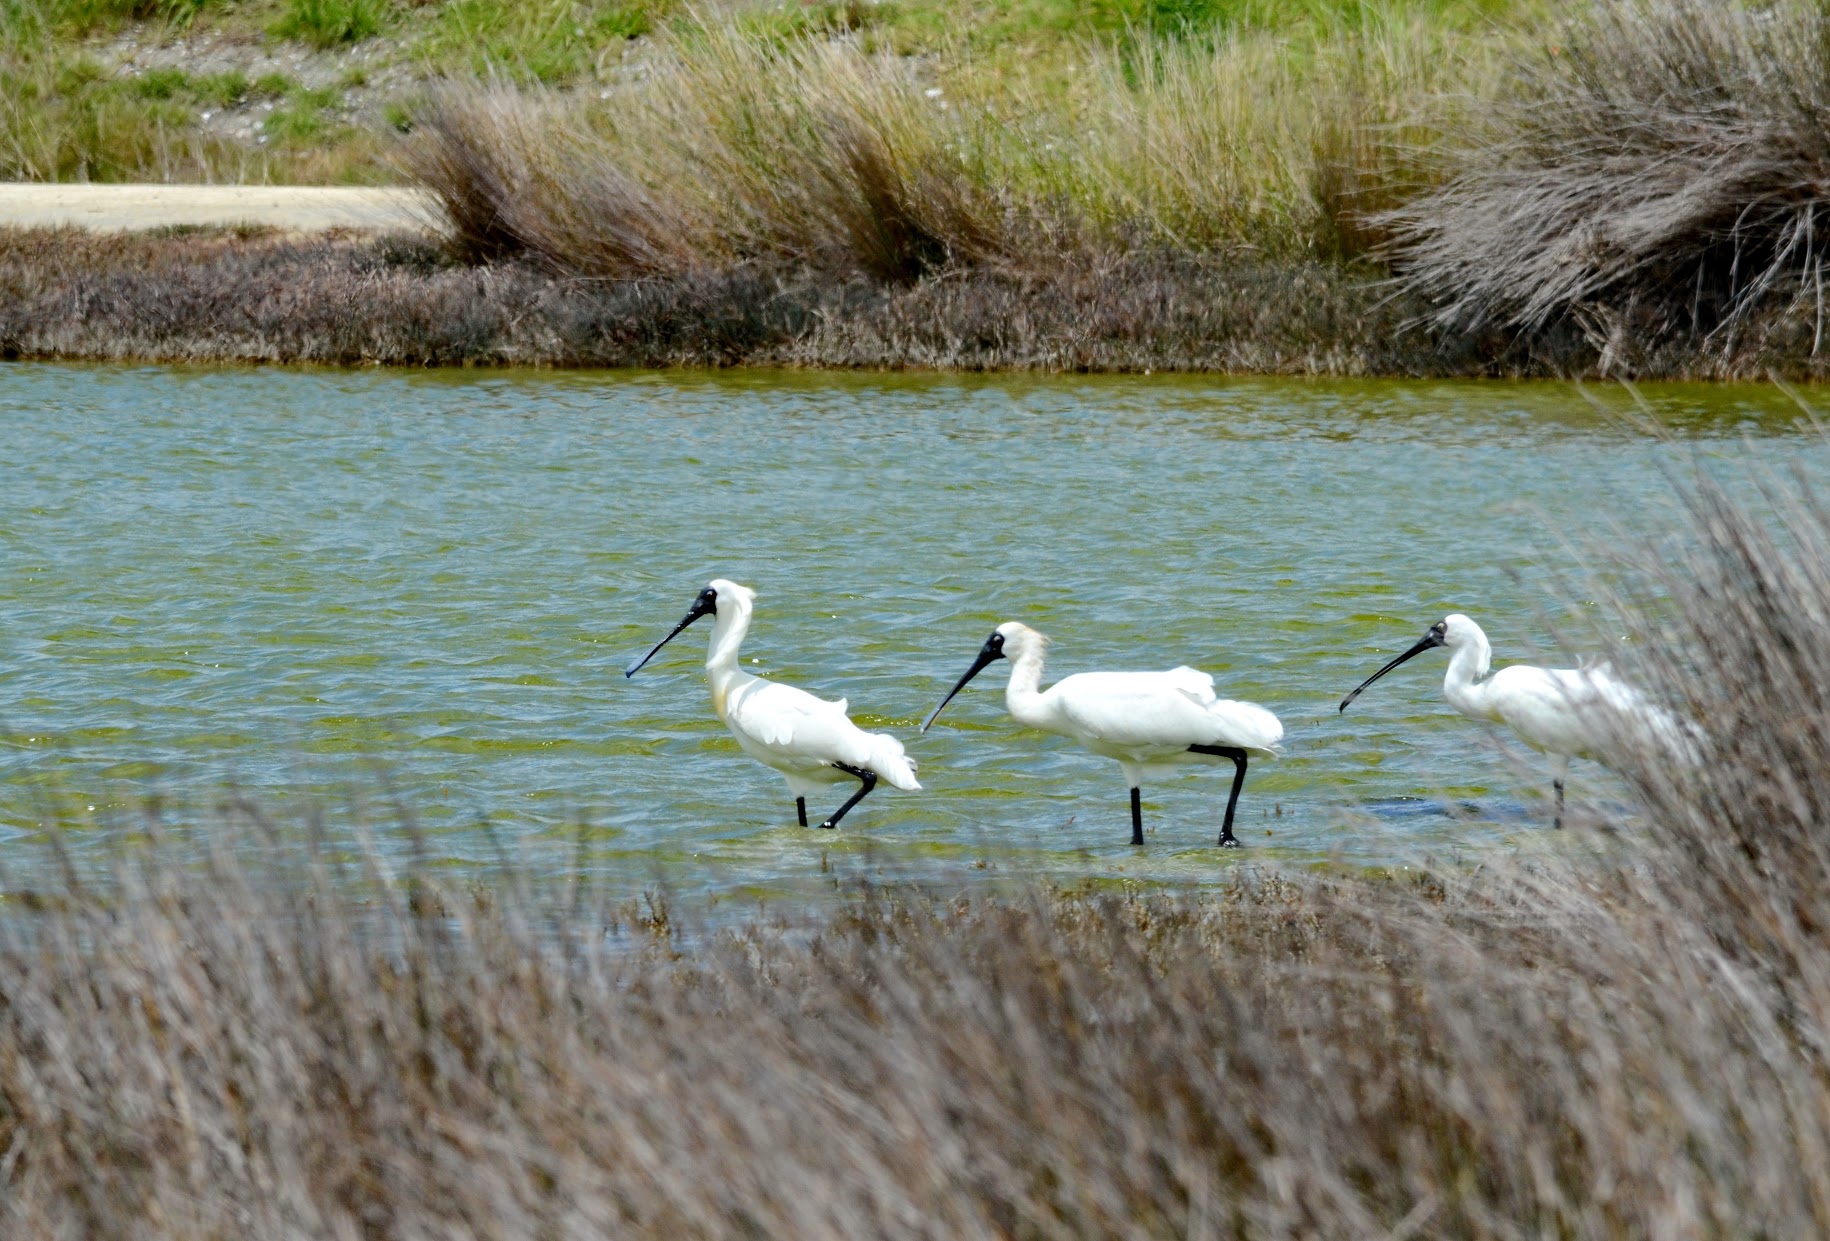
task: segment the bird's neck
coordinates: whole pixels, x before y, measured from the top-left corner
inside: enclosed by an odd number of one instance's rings
[[[705,667],[710,685],[714,710],[720,719],[724,719],[729,693],[743,675],[738,665],[739,650],[749,627],[752,614],[747,607],[726,605],[719,608],[710,637]]]
[[[1477,634],[1474,639],[1454,651],[1445,677],[1444,695],[1449,704],[1465,715],[1477,718],[1491,718],[1492,712],[1489,697],[1490,684],[1484,681],[1489,671],[1491,656],[1490,645],[1483,634]]]
[[[1010,658],[1011,669],[1006,691],[1007,710],[1012,717],[1027,726],[1046,727],[1046,707],[1039,689],[1043,671],[1044,657],[1041,649],[1031,647]]]

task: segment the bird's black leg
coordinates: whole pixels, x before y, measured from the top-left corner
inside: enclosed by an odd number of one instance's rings
[[[1219,847],[1240,847],[1240,843],[1232,832],[1236,806],[1245,778],[1247,767],[1247,755],[1244,749],[1234,747],[1194,745],[1189,747],[1191,752],[1229,758],[1235,763],[1235,774],[1224,817],[1222,829],[1218,842]]]
[[[1141,815],[1140,789],[1134,786],[1130,790],[1130,804],[1132,828],[1132,837],[1130,843],[1134,846],[1140,846],[1144,844]]]
[[[832,816],[819,825],[823,829],[835,828],[843,817],[860,801],[873,790],[878,780],[877,775],[871,771],[836,762],[833,766],[861,780],[861,786]]]
[[[807,827],[808,823],[805,800],[804,796],[797,796],[796,801],[798,821],[800,827]]]
[[[1553,781],[1555,801],[1555,809],[1553,823],[1554,829],[1562,829],[1562,820],[1565,803],[1565,789],[1564,782],[1560,777]]]

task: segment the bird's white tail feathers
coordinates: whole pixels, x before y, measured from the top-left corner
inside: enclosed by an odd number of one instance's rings
[[[906,754],[902,743],[895,738],[884,734],[870,733],[871,749],[870,767],[882,779],[899,789],[914,791],[921,788],[916,778],[916,764]]]
[[[1273,755],[1280,754],[1284,728],[1274,713],[1255,703],[1236,700],[1219,700],[1211,710],[1219,714],[1223,713],[1227,723],[1228,743],[1266,752]]]

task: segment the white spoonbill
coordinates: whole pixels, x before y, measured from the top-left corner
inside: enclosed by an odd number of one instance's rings
[[[1236,768],[1218,843],[1221,847],[1239,847],[1232,830],[1235,808],[1246,775],[1248,755],[1273,756],[1284,729],[1274,714],[1256,704],[1217,698],[1211,675],[1186,666],[1159,672],[1095,672],[1070,675],[1044,691],[1039,690],[1047,639],[1037,631],[1014,621],[994,629],[967,671],[920,726],[924,733],[948,702],[983,669],[998,658],[1008,658],[1012,665],[1006,693],[1007,710],[1019,723],[1068,736],[1095,754],[1118,760],[1129,784],[1133,845],[1143,845],[1139,783],[1145,774],[1156,775],[1175,765],[1212,758],[1230,759]]]
[[[795,798],[800,826],[808,826],[805,797],[819,788],[856,779],[861,787],[819,826],[830,830],[883,779],[898,789],[918,790],[915,767],[896,738],[859,729],[846,715],[847,701],[825,701],[797,688],[752,676],[738,668],[738,652],[752,619],[755,591],[727,579],[714,579],[699,594],[685,618],[643,658],[624,671],[629,678],[671,640],[702,615],[715,616],[706,663],[714,711],[747,754],[782,774]]]
[[[1698,761],[1701,736],[1695,727],[1650,701],[1638,690],[1617,679],[1605,666],[1577,669],[1547,669],[1526,665],[1507,666],[1488,676],[1492,651],[1483,629],[1466,615],[1452,614],[1434,624],[1415,645],[1385,665],[1341,701],[1342,713],[1371,683],[1418,654],[1435,647],[1447,648],[1451,656],[1444,683],[1444,696],[1455,709],[1471,718],[1505,724],[1534,749],[1554,755],[1555,826],[1561,827],[1565,779],[1571,757],[1584,757],[1606,762],[1632,747],[1653,748],[1678,761]]]

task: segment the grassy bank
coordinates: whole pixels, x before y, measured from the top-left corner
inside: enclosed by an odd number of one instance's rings
[[[447,92],[434,105],[408,163],[445,204],[463,252],[476,261],[526,253],[556,270],[605,279],[668,277],[763,259],[892,284],[986,272],[1084,270],[1148,252],[1251,264],[1330,264],[1344,277],[1403,293],[1421,313],[1406,320],[1469,338],[1453,354],[1495,351],[1488,335],[1543,365],[1606,373],[1735,373],[1777,349],[1783,370],[1814,374],[1824,341],[1823,252],[1816,233],[1830,173],[1830,14],[1815,4],[1706,5],[1687,0],[1613,0],[1471,35],[1434,12],[1386,6],[1294,38],[1237,28],[1204,40],[1155,38],[1089,49],[1076,90],[971,80],[952,93],[854,42],[765,43],[719,26],[656,53],[648,77],[610,108],[522,91]]]
[[[1099,0],[1095,3],[1013,0],[957,5],[931,1],[728,0],[703,6],[676,0],[434,0],[3,0],[0,17],[0,178],[134,180],[366,180],[389,175],[382,149],[411,125],[430,84],[488,78],[518,87],[605,101],[641,84],[656,64],[703,41],[708,31],[760,48],[839,42],[908,66],[927,86],[1066,101],[1089,91],[1088,58],[1118,47],[1134,52],[1129,77],[1163,49],[1242,36],[1265,42],[1258,69],[1301,74],[1313,47],[1337,31],[1396,19],[1436,27],[1448,38],[1479,32],[1489,16],[1517,11],[1519,0],[1301,0]]]
[[[467,327],[470,360],[780,361],[819,365],[1073,366],[1423,374],[1550,373],[1696,377],[1820,373],[1826,333],[1819,220],[1830,207],[1830,11],[1802,0],[1719,5],[1687,0],[1612,0],[1594,7],[1408,0],[1062,6],[1038,0],[948,10],[915,0],[877,5],[579,6],[516,19],[451,0],[410,24],[394,6],[305,2],[116,7],[63,0],[11,0],[0,135],[15,175],[316,176],[340,159],[346,176],[408,175],[438,195],[451,222],[454,260],[570,319],[607,317],[662,347],[580,349],[576,331],[535,315],[546,346]],[[299,110],[331,107],[331,89],[233,69],[212,76],[132,59],[70,71],[62,58],[154,20],[168,48],[308,46],[342,66],[342,130]],[[183,356],[352,357],[340,344],[209,353],[218,325],[193,322]],[[50,347],[69,356],[117,356],[168,327],[154,322],[117,339]],[[460,356],[445,349],[375,349],[359,356],[401,361]],[[243,117],[229,135],[182,125],[180,115]],[[372,317],[387,321],[402,305],[384,281]],[[656,322],[633,330],[622,307],[655,306]],[[136,155],[83,144],[129,135]]]
[[[1281,876],[1242,868],[1234,888],[1204,897],[1026,892],[947,897],[868,892],[818,923],[690,935],[662,902],[631,905],[575,879],[499,877],[487,887],[352,849],[311,825],[279,831],[246,806],[206,828],[149,823],[106,876],[47,854],[0,917],[0,1209],[10,1235],[269,1236],[1291,1236],[1812,1236],[1830,1226],[1830,943],[1824,823],[1830,807],[1829,513],[1782,498],[1773,526],[1757,527],[1706,486],[1693,498],[1694,526],[1616,580],[1633,633],[1615,658],[1708,730],[1711,762],[1677,769],[1644,754],[1623,763],[1635,804],[1620,836],[1588,807],[1568,827],[1596,849],[1398,877]]]

